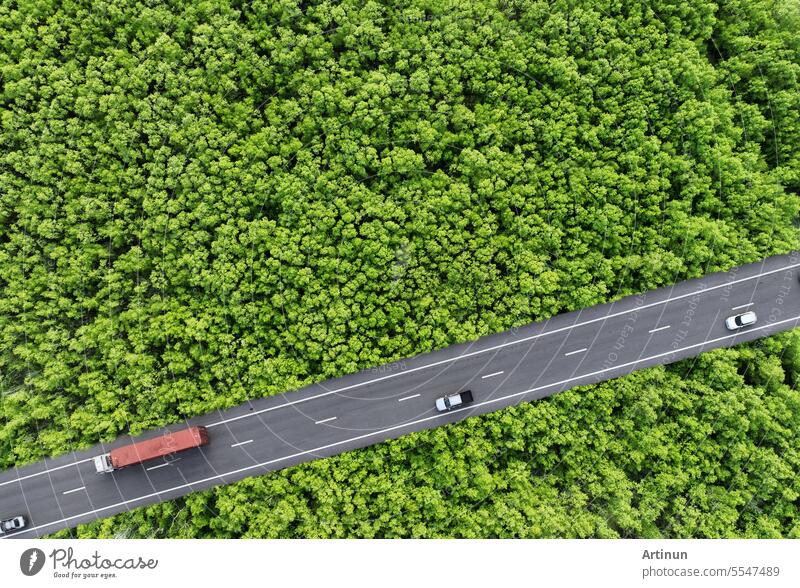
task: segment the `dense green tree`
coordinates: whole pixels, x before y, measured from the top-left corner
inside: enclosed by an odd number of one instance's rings
[[[0,5],[0,465],[8,467],[379,364],[797,248],[800,16],[793,5],[772,0],[558,1],[333,2],[77,0]],[[536,403],[98,522],[77,532],[108,535],[128,527],[135,536],[797,536],[797,341],[793,333]]]

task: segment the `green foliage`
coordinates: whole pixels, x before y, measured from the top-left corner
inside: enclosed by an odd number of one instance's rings
[[[0,6],[0,465],[7,467],[364,368],[797,248],[799,111],[798,5],[769,0],[591,1],[342,2],[84,1]],[[798,343],[791,335],[723,352],[463,423],[101,521],[78,532],[107,536],[129,526],[135,536],[797,536],[797,402]]]

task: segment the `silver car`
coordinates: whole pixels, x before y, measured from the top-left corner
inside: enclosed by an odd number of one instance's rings
[[[730,317],[725,320],[725,324],[728,330],[737,330],[743,327],[752,325],[757,321],[757,317],[754,311],[749,311],[744,313]]]

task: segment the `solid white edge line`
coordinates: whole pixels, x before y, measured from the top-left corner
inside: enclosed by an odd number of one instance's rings
[[[319,421],[315,421],[315,424],[321,424],[332,421],[337,419],[338,418],[334,416],[334,417],[327,418]]]
[[[463,408],[412,421],[323,446],[237,469],[226,473],[213,476],[120,502],[54,521],[22,530],[18,534],[36,530],[66,522],[90,514],[94,514],[145,499],[204,483],[287,460],[384,433],[447,416],[454,413],[468,410],[472,407],[483,406],[518,396],[523,396],[540,390],[587,377],[633,365],[689,349],[724,340],[735,338],[739,333],[733,334],[705,341],[682,348],[626,363],[541,386],[467,406]],[[749,330],[755,331],[794,321],[800,321],[800,316],[787,319]]]
[[[250,440],[244,441],[233,444],[232,443],[230,447],[236,447],[251,443],[255,440],[252,439]]]
[[[664,325],[666,326],[659,327],[648,331],[648,333],[652,333],[667,329],[669,329],[671,325]]]
[[[416,394],[414,395],[401,398],[398,399],[398,402],[402,402],[406,400],[416,398],[421,396],[421,394]]]
[[[582,349],[575,350],[570,352],[564,353],[564,356],[569,356],[575,354],[584,352],[588,350],[588,348],[580,348]]]
[[[490,378],[495,376],[500,375],[504,373],[504,371],[500,371],[492,373],[482,376],[481,375],[481,379],[485,379]]]
[[[796,263],[773,270],[706,288],[656,302],[646,304],[593,319],[501,344],[473,352],[467,353],[451,358],[416,367],[363,382],[354,384],[305,398],[287,402],[280,405],[263,409],[205,425],[209,428],[242,419],[331,395],[414,372],[485,353],[545,336],[581,327],[596,322],[602,321],[663,304],[667,304],[681,299],[702,294],[711,291],[794,268],[800,267],[800,263]],[[705,278],[695,278],[699,281]],[[608,304],[613,304],[621,301],[616,301]],[[632,295],[627,298],[637,296]]]
[[[162,464],[146,468],[146,471],[148,471],[157,469],[165,467],[171,465],[170,463],[164,463]]]
[[[4,482],[0,482],[0,486],[2,486],[15,483],[41,475],[48,474],[48,473],[75,466],[92,461],[94,457],[88,458],[67,464],[43,470],[43,471],[16,478]]]
[[[80,486],[82,487],[77,488],[62,492],[63,495],[69,494],[80,491],[85,489],[85,486]]]
[[[737,307],[732,307],[731,310],[737,310],[741,309],[746,308],[753,305],[754,303],[752,302],[747,304],[736,306]]]

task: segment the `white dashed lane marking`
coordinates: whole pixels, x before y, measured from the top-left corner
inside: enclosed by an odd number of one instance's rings
[[[582,348],[580,349],[565,353],[564,355],[567,356],[580,353],[587,351],[587,348]]]
[[[422,395],[420,394],[417,394],[413,395],[401,398],[398,399],[398,402],[403,402],[403,401],[419,397]]]
[[[666,329],[670,328],[670,325],[667,325],[660,327],[649,330],[648,333],[652,333]]]
[[[169,463],[164,463],[159,465],[158,465],[147,468],[146,467],[146,471],[149,471],[161,468],[170,465]]]
[[[504,371],[499,371],[486,375],[482,376],[482,379],[490,378],[495,376],[500,375],[504,373]]]

